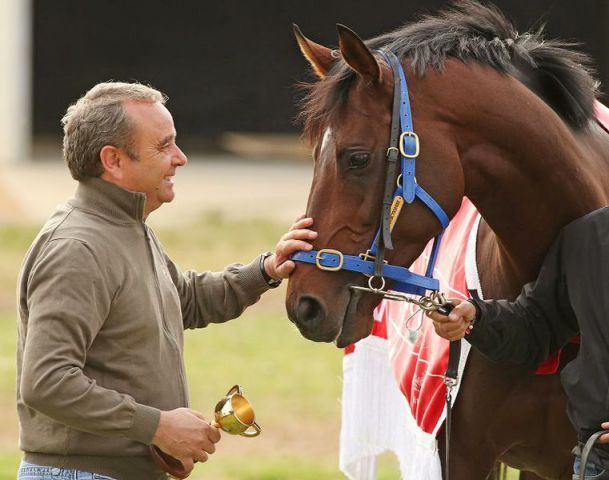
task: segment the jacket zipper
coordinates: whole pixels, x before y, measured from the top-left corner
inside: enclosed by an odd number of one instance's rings
[[[144,233],[147,246],[150,255],[159,305],[162,321],[163,331],[175,348],[177,353],[180,370],[179,372],[182,385],[182,397],[183,405],[188,406],[188,401],[185,390],[187,385],[184,372],[183,360],[180,349],[176,340],[168,329],[167,324],[163,299],[155,259],[153,248],[147,225],[143,224]]]

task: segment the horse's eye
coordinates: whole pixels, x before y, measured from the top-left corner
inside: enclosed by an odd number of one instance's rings
[[[366,166],[369,160],[369,154],[360,152],[361,153],[356,153],[352,154],[349,158],[349,169],[355,169],[362,168]]]

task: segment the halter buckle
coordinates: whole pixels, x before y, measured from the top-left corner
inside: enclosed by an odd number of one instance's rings
[[[401,133],[399,140],[399,149],[402,156],[406,158],[414,159],[418,157],[420,152],[420,143],[418,135],[414,132],[410,131],[405,131]],[[412,154],[407,153],[404,148],[404,143],[405,137],[413,137],[415,141],[415,152]]]
[[[391,151],[395,151],[397,155],[398,153],[399,155],[400,151],[397,147],[389,147],[387,150],[386,156],[389,157]]]
[[[321,270],[333,272],[342,270],[344,259],[342,252],[337,250],[329,249],[320,249],[317,253],[315,259],[315,263],[317,267]],[[322,259],[323,261],[322,255],[327,253],[328,254],[339,256],[339,260],[338,265],[334,267],[330,266],[325,266],[321,264]]]

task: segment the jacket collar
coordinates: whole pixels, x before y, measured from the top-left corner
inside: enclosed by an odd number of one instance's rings
[[[79,181],[75,196],[70,202],[75,207],[94,212],[115,221],[123,223],[144,222],[144,207],[147,196],[143,193],[130,191],[99,178],[90,178],[82,181]]]

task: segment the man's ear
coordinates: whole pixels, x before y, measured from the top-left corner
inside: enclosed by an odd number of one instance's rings
[[[100,159],[103,169],[102,178],[111,181],[121,180],[123,176],[122,167],[123,158],[120,151],[117,147],[110,145],[105,145],[100,152]]]

